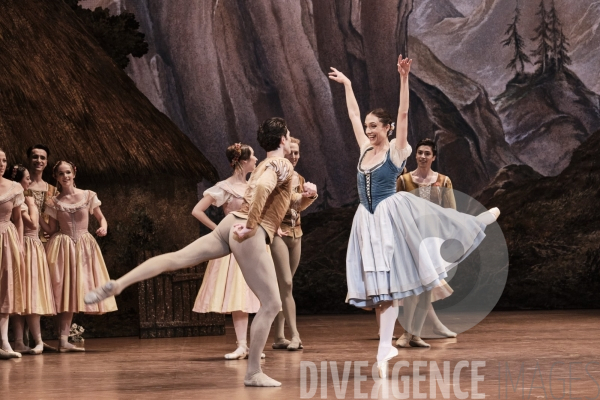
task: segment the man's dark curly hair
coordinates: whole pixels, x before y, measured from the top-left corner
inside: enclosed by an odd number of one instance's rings
[[[277,117],[266,119],[259,127],[257,133],[257,138],[258,142],[263,149],[268,152],[276,150],[279,147],[282,136],[286,136],[288,131],[286,123],[284,119]]]

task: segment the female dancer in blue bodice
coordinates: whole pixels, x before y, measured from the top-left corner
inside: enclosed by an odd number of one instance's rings
[[[396,180],[401,173],[412,150],[407,140],[409,94],[408,79],[412,60],[402,59],[401,55],[398,59],[398,71],[400,75],[400,102],[397,120],[397,136],[389,142],[388,137],[394,129],[394,124],[388,113],[381,109],[374,110],[365,116],[364,131],[358,105],[353,92],[350,80],[334,67],[328,78],[344,85],[349,115],[360,150],[357,178],[360,203],[354,219],[348,247],[347,264],[348,303],[359,307],[381,307],[380,328],[380,340],[377,358],[380,377],[385,378],[387,374],[387,361],[399,353],[392,345],[392,338],[399,302],[403,302],[405,318],[404,323],[409,335],[419,336],[431,301],[430,291],[447,277],[447,272],[467,256],[485,237],[483,231],[486,225],[494,222],[500,213],[496,208],[475,217],[450,209],[446,209],[406,192],[396,193]],[[440,255],[441,244],[448,239],[458,240],[464,248],[450,263]]]

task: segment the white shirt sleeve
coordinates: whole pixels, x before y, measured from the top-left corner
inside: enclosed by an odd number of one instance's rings
[[[230,199],[231,195],[218,185],[216,185],[207,189],[203,192],[203,196],[209,195],[214,199],[213,206],[219,207],[226,203]]]
[[[409,157],[412,152],[412,148],[409,144],[404,148],[400,150],[397,150],[396,145],[396,139],[392,139],[390,142],[390,157],[395,166],[399,168],[403,166],[405,160]]]

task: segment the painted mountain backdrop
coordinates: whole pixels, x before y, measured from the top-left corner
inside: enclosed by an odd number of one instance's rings
[[[339,206],[357,201],[354,178],[357,153],[346,112],[343,92],[328,81],[325,74],[332,65],[350,75],[363,113],[377,106],[396,111],[398,94],[395,54],[406,52],[416,60],[411,88],[410,144],[424,137],[434,137],[440,145],[440,155],[434,167],[452,177],[456,188],[471,194],[483,189],[502,166],[525,163],[544,175],[556,175],[568,165],[572,152],[600,126],[600,103],[594,91],[600,91],[600,78],[596,71],[600,55],[599,21],[600,1],[543,0],[545,9],[555,8],[566,38],[572,63],[560,74],[546,77],[545,81],[516,79],[517,72],[506,67],[512,56],[511,46],[502,46],[508,24],[514,19],[517,0],[398,0],[379,2],[328,0],[251,1],[217,0],[190,3],[182,0],[163,2],[148,0],[83,0],[84,7],[108,7],[114,14],[126,10],[135,14],[151,48],[141,59],[132,58],[127,73],[158,109],[170,117],[218,169],[222,178],[230,173],[222,150],[233,141],[244,141],[257,148],[254,131],[261,120],[277,114],[287,119],[292,133],[303,140],[300,172],[321,187],[327,186],[330,205]],[[517,26],[524,42],[524,53],[530,54],[536,46],[534,30],[539,23],[539,1],[519,1],[520,19]],[[527,63],[521,75],[534,74],[536,66]]]

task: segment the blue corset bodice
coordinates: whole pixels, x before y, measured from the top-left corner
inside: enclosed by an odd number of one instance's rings
[[[402,163],[401,167],[397,167],[392,161],[390,157],[390,151],[387,152],[385,158],[382,162],[371,168],[367,169],[362,169],[361,164],[365,154],[371,149],[367,149],[361,156],[358,165],[357,181],[359,198],[360,202],[370,213],[374,213],[377,206],[380,202],[396,193],[396,180],[403,170],[406,160]]]

